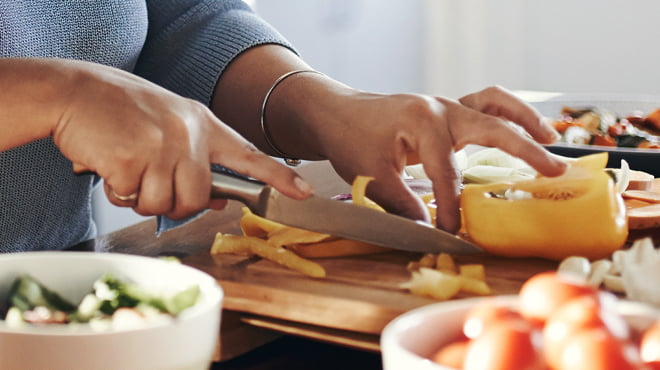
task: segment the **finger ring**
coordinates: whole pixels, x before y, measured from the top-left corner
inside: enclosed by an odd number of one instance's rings
[[[127,195],[122,195],[118,194],[113,190],[112,189],[112,193],[115,198],[121,201],[129,201],[136,200],[138,197],[138,192],[135,192],[131,194]]]

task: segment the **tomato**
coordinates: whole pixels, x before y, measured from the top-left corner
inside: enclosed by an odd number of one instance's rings
[[[462,340],[458,340],[447,345],[441,348],[432,358],[433,361],[441,365],[453,368],[459,369],[463,368],[464,361],[469,341],[464,339]]]
[[[644,369],[647,370],[660,370],[660,361],[653,361],[651,362],[645,362],[644,365]]]
[[[654,362],[652,361],[660,362],[660,320],[657,320],[652,326],[645,330],[642,336],[640,344],[641,357],[644,362]]]
[[[616,141],[610,136],[609,135],[599,134],[595,134],[594,136],[593,134],[590,145],[607,146],[616,147],[617,145]]]
[[[514,320],[523,321],[525,320],[517,310],[505,304],[498,302],[497,299],[487,299],[478,303],[468,312],[463,327],[463,334],[468,338],[476,338],[490,325],[496,322],[500,322],[506,320]]]
[[[642,364],[636,347],[630,341],[623,341],[613,335],[603,327],[579,330],[568,337],[558,359],[556,359],[558,363],[557,370],[632,370],[642,368]]]
[[[568,128],[572,126],[576,126],[576,124],[571,120],[568,119],[564,120],[560,120],[554,121],[551,123],[554,128],[558,133],[563,134]]]
[[[505,320],[491,323],[478,338],[472,339],[468,345],[463,369],[468,370],[527,370],[546,369],[539,347],[540,341],[540,333],[529,325],[525,325],[520,321],[509,321]]]
[[[605,291],[596,295],[589,295],[579,296],[568,301],[555,310],[546,322],[543,331],[544,354],[546,360],[550,365],[557,366],[566,341],[579,330],[604,328],[616,338],[622,340],[628,340],[630,336],[629,327],[622,317],[614,309],[613,303],[616,297]]]
[[[626,128],[624,124],[620,123],[615,123],[617,124],[610,125],[607,130],[608,134],[612,137],[615,137],[624,135],[626,131]]]
[[[522,315],[536,325],[542,326],[554,311],[560,306],[571,299],[580,296],[596,296],[598,289],[593,286],[581,281],[574,280],[564,275],[561,275],[555,271],[549,271],[534,275],[523,284],[519,293],[519,309]]]
[[[660,319],[643,332],[632,330],[617,310],[617,295],[602,291],[582,280],[576,280],[569,275],[549,271],[534,275],[524,283],[519,292],[517,305],[512,305],[510,301],[501,301],[496,297],[480,301],[467,313],[460,338],[438,351],[432,359],[441,365],[454,368],[487,370],[510,369],[597,370],[660,369]]]
[[[646,122],[652,127],[656,129],[660,129],[660,109],[657,109],[647,115],[645,119]]]

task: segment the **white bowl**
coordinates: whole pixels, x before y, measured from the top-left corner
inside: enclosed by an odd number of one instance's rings
[[[404,369],[427,370],[448,370],[452,368],[436,364],[429,359],[437,350],[459,338],[466,315],[473,306],[484,299],[493,299],[493,296],[483,298],[470,298],[431,304],[407,312],[392,320],[384,329],[381,335],[381,347],[384,370],[399,370]],[[622,314],[633,330],[641,330],[649,326],[660,317],[660,312],[652,307],[636,302],[620,300],[617,304],[617,310]],[[517,303],[517,295],[496,297],[500,301],[515,307]]]
[[[178,263],[155,258],[118,254],[83,252],[30,252],[0,255],[0,299],[4,302],[11,284],[18,275],[27,273],[72,302],[78,302],[91,288],[93,282],[105,273],[112,273],[119,278],[132,281],[151,291],[178,290],[197,284],[201,291],[201,298],[195,305],[181,312],[172,323],[153,325],[135,330],[94,331],[87,325],[26,326],[18,328],[7,327],[4,321],[0,322],[0,369],[65,369],[69,370],[136,369],[209,369],[218,339],[223,292],[212,277],[201,271]]]

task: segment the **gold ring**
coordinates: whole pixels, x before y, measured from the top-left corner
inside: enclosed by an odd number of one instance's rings
[[[112,193],[115,198],[121,201],[132,201],[137,199],[138,197],[138,192],[137,192],[127,195],[126,196],[117,194],[114,190],[111,190]]]

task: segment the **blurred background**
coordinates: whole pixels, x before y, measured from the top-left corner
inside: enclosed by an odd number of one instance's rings
[[[594,93],[643,94],[660,95],[660,1],[654,0],[496,0],[248,0],[258,14],[268,21],[296,46],[302,57],[315,68],[338,80],[359,89],[381,92],[419,92],[455,98],[491,85],[500,85],[512,90]],[[145,219],[129,210],[116,208],[108,203],[102,191],[98,191],[94,198],[95,216],[101,233],[106,233]]]

